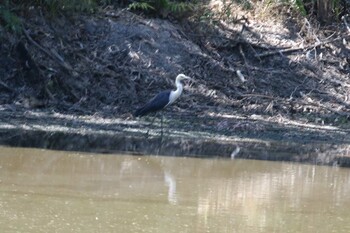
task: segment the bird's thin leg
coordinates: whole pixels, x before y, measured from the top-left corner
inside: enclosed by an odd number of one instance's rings
[[[163,138],[163,113],[161,113],[161,138]]]
[[[149,129],[147,130],[146,137],[148,137],[150,129],[152,129],[150,127],[152,126],[157,116],[157,114],[155,114],[155,115],[152,120],[152,121],[149,125]]]

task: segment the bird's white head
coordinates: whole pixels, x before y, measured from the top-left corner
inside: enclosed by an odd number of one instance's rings
[[[183,74],[179,74],[178,76],[177,74],[176,81],[177,82],[185,79],[192,80],[192,78]]]
[[[176,87],[176,89],[175,91],[171,91],[169,98],[169,103],[166,105],[168,105],[174,102],[181,94],[183,90],[183,83],[182,85],[181,80],[186,80],[184,79],[191,80],[193,79],[183,74],[178,74],[180,75],[177,75],[175,83]]]

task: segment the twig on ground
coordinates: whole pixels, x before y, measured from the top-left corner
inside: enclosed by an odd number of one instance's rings
[[[271,99],[275,99],[277,98],[273,96],[269,96],[260,94],[243,94],[239,96],[242,97],[253,97],[264,98]]]
[[[302,50],[307,50],[331,43],[343,39],[338,37],[338,38],[333,39],[329,40],[326,40],[322,42],[316,43],[315,44],[304,47],[292,48],[284,49],[275,51],[271,51],[255,55],[256,58],[260,58],[277,54],[290,53]]]
[[[243,75],[240,70],[237,70],[236,73],[237,75],[240,79],[242,83],[246,82],[246,80],[244,76]]]
[[[305,49],[306,48],[287,48],[289,49],[285,49],[274,51],[265,52],[260,54],[256,54],[255,56],[256,58],[260,58],[273,55],[278,54],[289,53]]]
[[[347,112],[333,109],[329,107],[325,106],[324,107],[321,103],[313,102],[308,102],[309,105],[312,106],[324,109],[337,115],[345,117],[350,117],[350,112]],[[305,106],[307,106],[306,104]]]
[[[239,47],[239,51],[243,59],[246,70],[248,74],[248,76],[251,76],[249,68],[246,57],[244,53],[241,44]]]
[[[7,85],[7,84],[0,80],[0,86],[1,86],[7,90],[13,92],[15,92],[15,90]]]
[[[342,16],[341,20],[342,19],[343,20],[348,32],[350,33],[350,28],[346,20],[345,16]]]
[[[29,41],[35,46],[43,52],[45,53],[54,60],[60,65],[68,71],[70,72],[74,72],[73,68],[66,62],[61,60],[61,58],[56,54],[49,51],[44,48],[39,44],[35,41],[34,40],[29,34],[26,29],[23,29],[24,34]]]
[[[104,9],[103,9],[105,17],[115,18],[119,18],[121,14],[125,12],[126,10],[126,8],[121,10],[117,12],[115,10],[108,6],[109,7],[107,7]]]

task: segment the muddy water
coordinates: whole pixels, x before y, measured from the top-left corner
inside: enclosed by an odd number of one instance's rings
[[[303,165],[290,163],[270,162],[247,160],[220,160],[162,157],[137,157],[113,155],[83,154],[41,150],[0,148],[0,232],[188,232],[346,232],[350,232],[350,170],[341,168]]]

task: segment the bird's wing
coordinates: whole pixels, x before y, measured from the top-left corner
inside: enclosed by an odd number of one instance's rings
[[[170,91],[163,91],[151,99],[147,104],[140,108],[135,112],[134,116],[141,116],[149,114],[147,113],[158,111],[164,108],[169,102]]]

